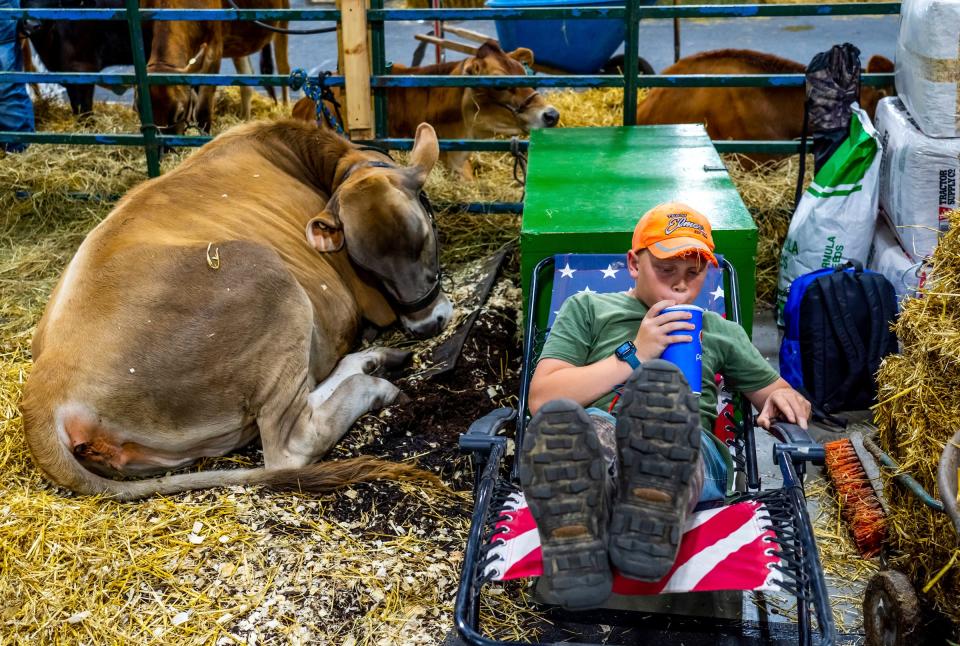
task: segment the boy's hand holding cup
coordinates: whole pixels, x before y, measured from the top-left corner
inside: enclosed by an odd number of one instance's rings
[[[684,374],[693,393],[697,394],[701,393],[702,367],[701,337],[703,309],[694,305],[678,305],[672,300],[664,300],[656,303],[648,311],[641,324],[633,344],[637,347],[637,355],[641,362],[657,358],[661,358],[677,365]]]

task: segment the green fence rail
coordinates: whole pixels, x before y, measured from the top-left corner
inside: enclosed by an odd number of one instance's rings
[[[628,0],[623,7],[583,7],[504,9],[384,9],[382,0],[372,0],[367,16],[371,32],[372,73],[371,86],[374,100],[375,142],[393,149],[408,149],[413,140],[387,137],[386,88],[435,86],[456,87],[624,87],[624,125],[635,124],[637,89],[649,87],[798,87],[804,84],[803,74],[729,75],[616,75],[459,76],[388,75],[384,34],[387,21],[572,19],[613,18],[627,21],[624,70],[637,70],[639,51],[639,24],[641,20],[683,18],[739,18],[785,16],[857,16],[898,14],[900,2],[862,2],[831,4],[645,6]],[[159,161],[162,147],[201,146],[211,137],[164,135],[154,126],[148,88],[152,85],[284,86],[290,84],[290,77],[279,75],[148,74],[142,35],[142,21],[181,20],[238,20],[340,21],[340,10],[322,9],[247,10],[205,9],[141,9],[137,0],[125,0],[125,9],[0,9],[0,20],[23,19],[48,20],[126,20],[134,52],[134,74],[0,72],[0,83],[98,83],[106,85],[132,85],[138,88],[141,134],[31,133],[0,131],[0,142],[52,144],[144,146],[150,177],[159,175]],[[716,141],[719,152],[791,154],[799,151],[799,141]],[[441,140],[443,150],[507,151],[511,148],[508,140]],[[875,86],[893,84],[893,74],[864,74],[863,84]],[[328,78],[327,85],[344,85],[342,75]]]

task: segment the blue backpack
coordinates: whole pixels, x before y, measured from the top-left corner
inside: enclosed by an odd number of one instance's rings
[[[893,285],[882,275],[862,268],[859,263],[849,262],[840,267],[820,269],[800,276],[792,283],[783,314],[785,327],[779,358],[781,376],[811,401],[816,415],[830,420],[830,414],[837,411],[866,409],[875,402],[876,390],[875,375],[883,357],[898,350],[897,338],[890,328],[897,315],[897,302]]]

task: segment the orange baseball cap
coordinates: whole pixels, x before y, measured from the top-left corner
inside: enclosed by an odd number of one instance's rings
[[[714,265],[719,266],[713,251],[715,247],[709,221],[703,214],[680,202],[669,202],[655,206],[644,214],[637,223],[632,240],[632,250],[648,249],[656,258],[666,259],[684,255],[692,252],[698,253]]]

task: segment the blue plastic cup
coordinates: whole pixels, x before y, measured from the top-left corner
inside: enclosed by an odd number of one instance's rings
[[[694,324],[695,330],[678,330],[671,332],[669,336],[680,335],[687,335],[692,336],[692,341],[669,344],[662,354],[661,359],[668,361],[678,366],[684,375],[693,393],[699,395],[702,388],[702,333],[703,309],[694,305],[678,305],[665,308],[661,313],[666,313],[678,311],[689,311],[693,317],[685,322]]]

